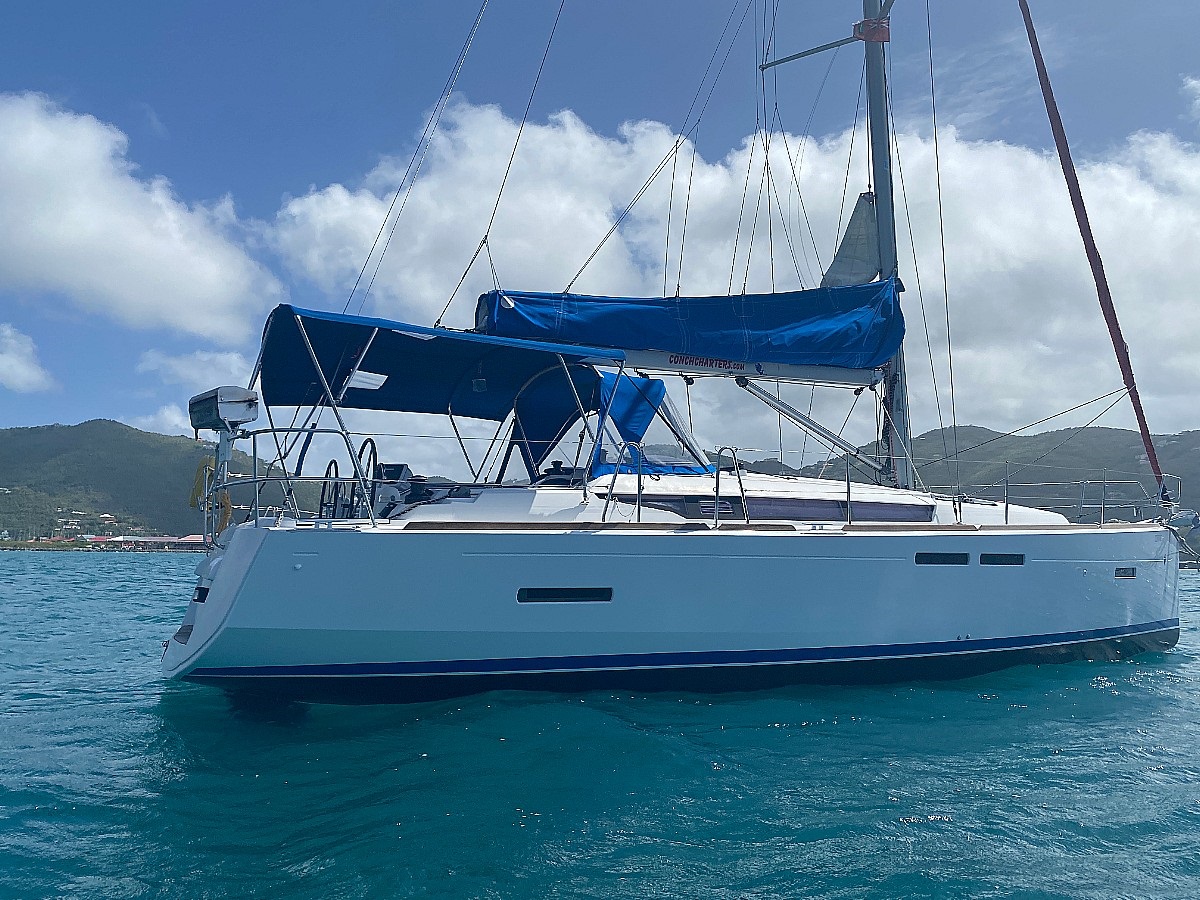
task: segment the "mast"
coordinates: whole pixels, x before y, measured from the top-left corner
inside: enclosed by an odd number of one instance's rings
[[[884,44],[890,40],[888,14],[894,0],[863,0],[863,20],[855,25],[852,36],[762,64],[759,69],[766,69],[859,41],[865,44],[866,81],[868,104],[867,111],[875,214],[881,279],[897,276],[897,248],[890,150],[890,123],[888,113]],[[883,369],[883,378],[879,388],[884,415],[880,444],[883,457],[883,474],[894,486],[907,489],[913,487],[913,471],[909,456],[911,442],[909,412],[903,353],[902,347]]]
[[[889,40],[889,25],[880,0],[863,0],[863,22],[856,27],[856,36],[865,43],[865,78],[867,93],[867,112],[881,279],[897,276],[897,243],[890,152],[890,124],[888,115],[884,44]],[[886,476],[899,488],[912,488],[913,476],[909,455],[911,439],[903,348],[885,365],[881,394],[884,417],[880,438]]]

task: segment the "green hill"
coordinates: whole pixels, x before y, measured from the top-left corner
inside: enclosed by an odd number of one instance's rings
[[[7,530],[14,539],[57,533],[190,534],[201,530],[201,515],[187,504],[200,460],[213,454],[213,444],[146,432],[112,421],[94,420],[77,425],[0,429],[0,532]],[[1011,501],[1053,507],[1075,519],[1096,520],[1103,497],[1108,518],[1131,518],[1152,511],[1143,497],[1154,494],[1154,484],[1138,434],[1121,429],[1089,428],[1081,432],[1059,431],[1026,436],[1002,436],[985,428],[967,426],[958,428],[958,461],[941,459],[954,447],[951,431],[932,431],[913,440],[922,480],[931,489],[954,493],[959,482],[970,495],[1002,499],[1007,460]],[[1182,506],[1196,508],[1200,504],[1200,430],[1155,438],[1163,470],[1182,478]],[[771,458],[750,463],[752,469],[788,474],[797,472]],[[298,494],[302,509],[316,508],[314,485],[304,485]],[[844,479],[845,466],[837,456],[824,470],[825,478]],[[250,472],[250,457],[238,453],[234,465],[235,471]],[[263,495],[263,505],[279,504],[280,488]],[[804,475],[819,475],[821,465],[805,467]],[[248,502],[248,497],[234,497],[235,504]],[[866,480],[866,474],[855,472],[855,480]],[[861,449],[871,454],[873,444]]]
[[[215,453],[213,443],[145,432],[113,421],[95,420],[71,426],[55,425],[0,430],[0,532],[7,530],[14,539],[61,533],[167,534],[182,535],[199,532],[202,526],[201,514],[189,506],[189,497],[200,460]],[[234,462],[235,471],[250,472],[250,457],[239,453]],[[279,502],[281,491],[264,492],[263,503]],[[302,495],[302,505],[312,501],[307,490]],[[246,500],[235,496],[234,503]]]
[[[973,486],[979,495],[1002,498],[1007,463],[1010,500],[1041,506],[1055,505],[1072,518],[1095,520],[1100,502],[1110,507],[1107,514],[1122,518],[1133,518],[1138,509],[1121,505],[1156,495],[1157,489],[1140,436],[1129,430],[1097,427],[1056,431],[1026,436],[1002,436],[981,427],[959,428],[957,466],[953,460],[954,445],[952,432],[932,432],[914,440],[914,457],[919,460],[938,460],[918,466],[925,484],[951,490],[956,483]],[[1157,457],[1164,472],[1180,478],[1167,480],[1168,490],[1181,492],[1180,502],[1193,509],[1200,501],[1200,431],[1154,436]],[[951,458],[944,460],[948,446]]]
[[[1139,434],[1130,430],[1096,427],[1011,436],[976,426],[960,426],[957,431],[957,458],[954,434],[950,429],[932,431],[913,439],[913,454],[923,484],[933,490],[948,493],[964,492],[979,497],[1003,499],[1007,465],[1010,502],[1053,508],[1076,520],[1097,520],[1102,502],[1107,517],[1130,518],[1150,513],[1151,506],[1142,501],[1157,494],[1155,484]],[[1200,502],[1200,430],[1154,437],[1162,470],[1181,479],[1181,504],[1194,509]],[[846,476],[843,457],[838,455],[827,465],[807,465],[802,474],[841,480]],[[766,472],[798,473],[773,458],[754,462],[753,468]],[[851,470],[853,480],[869,480],[865,471]],[[877,452],[875,443],[859,448],[867,456]],[[1169,481],[1168,488],[1176,490],[1176,482]]]

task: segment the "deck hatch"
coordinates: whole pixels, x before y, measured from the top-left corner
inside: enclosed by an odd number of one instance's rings
[[[561,603],[565,602],[578,603],[610,602],[612,598],[612,587],[525,587],[517,590],[517,602],[522,603]]]
[[[1115,570],[1115,578],[1135,578],[1137,572],[1136,567],[1117,567]]]
[[[1025,554],[1015,553],[981,553],[979,561],[981,565],[998,566],[1023,566],[1025,563]]]
[[[941,552],[917,552],[915,556],[915,564],[920,565],[969,565],[970,557],[969,553]]]

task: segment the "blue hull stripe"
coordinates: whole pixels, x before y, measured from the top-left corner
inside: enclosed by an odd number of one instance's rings
[[[730,666],[742,666],[832,662],[854,662],[921,657],[950,657],[995,651],[1052,647],[1135,636],[1179,628],[1178,618],[1141,624],[1044,635],[903,644],[762,650],[711,651],[499,659],[413,661],[363,663],[195,668],[186,676],[192,678],[252,677],[331,677],[460,675],[493,675],[525,672],[530,673]]]

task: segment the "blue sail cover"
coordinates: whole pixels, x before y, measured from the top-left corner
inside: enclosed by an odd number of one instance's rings
[[[867,284],[780,293],[703,297],[637,298],[495,290],[482,295],[477,302],[475,331],[483,334],[556,343],[666,352],[683,356],[763,363],[867,369],[881,367],[898,351],[905,333],[896,278]]]

